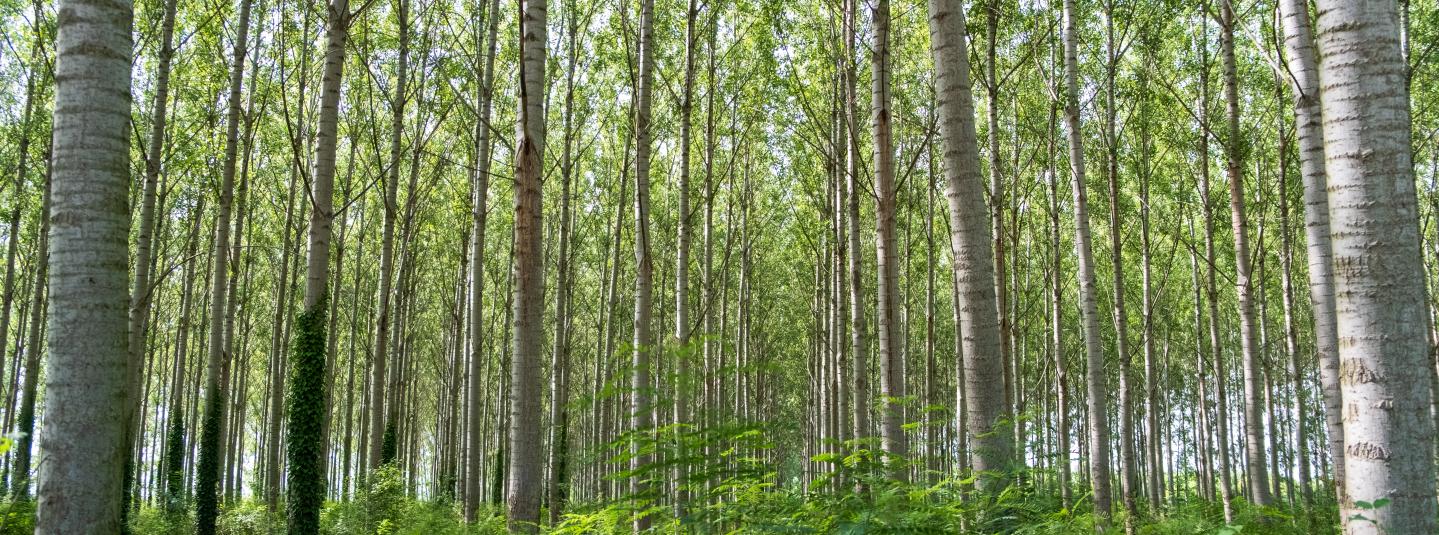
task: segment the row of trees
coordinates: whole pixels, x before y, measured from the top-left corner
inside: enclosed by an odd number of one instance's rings
[[[141,506],[194,511],[197,532],[214,533],[220,512],[251,498],[287,518],[290,532],[318,533],[325,500],[349,501],[388,465],[416,497],[457,501],[472,524],[503,500],[511,532],[560,523],[570,503],[621,501],[641,512],[658,505],[680,518],[725,494],[716,479],[756,463],[775,485],[811,492],[864,492],[830,468],[835,455],[877,451],[886,480],[923,482],[972,477],[980,498],[1017,486],[1058,494],[1062,508],[1089,507],[1102,530],[1119,509],[1126,529],[1189,498],[1221,503],[1227,523],[1238,501],[1308,510],[1335,499],[1347,533],[1435,530],[1436,325],[1427,285],[1435,276],[1437,188],[1418,179],[1424,161],[1439,169],[1425,95],[1433,33],[1433,2],[1319,1],[1312,26],[1307,2],[977,2],[846,2],[526,0],[518,4],[331,0],[326,4],[66,1],[3,6],[8,53],[0,58],[7,107],[0,160],[11,169],[0,348],[5,425],[19,434],[4,484],[26,500],[34,478],[40,533],[118,532]],[[758,429],[770,445],[729,447],[747,433]],[[658,515],[639,513],[631,528],[648,530]]]

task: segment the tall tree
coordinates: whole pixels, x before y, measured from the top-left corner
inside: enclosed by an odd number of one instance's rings
[[[654,59],[653,0],[641,0],[639,9],[638,76],[633,109],[635,145],[635,228],[634,241],[636,265],[633,334],[633,356],[631,366],[631,390],[630,425],[635,437],[643,437],[652,428],[651,385],[651,357],[653,342],[651,319],[653,303],[653,278],[654,264],[651,252],[650,229],[650,174],[652,135],[650,130],[652,89],[654,74]],[[636,438],[631,447],[631,470],[637,471],[631,481],[631,492],[641,500],[648,498],[648,489],[640,469],[650,462],[650,455],[641,453],[646,447]],[[633,528],[638,532],[649,528],[650,520],[647,515],[636,515]]]
[[[239,16],[230,69],[225,149],[215,224],[213,250],[211,261],[213,271],[209,317],[208,351],[205,380],[204,420],[200,432],[200,457],[196,470],[196,524],[199,535],[215,533],[219,509],[219,494],[220,472],[224,449],[221,436],[226,428],[227,384],[222,374],[229,356],[226,351],[227,335],[225,324],[230,296],[228,283],[232,209],[239,139],[239,122],[242,103],[241,98],[251,11],[251,0],[239,0]]]
[[[1271,504],[1265,455],[1265,440],[1263,396],[1264,389],[1257,337],[1258,323],[1254,309],[1252,272],[1244,191],[1244,143],[1240,129],[1240,104],[1234,47],[1234,29],[1237,22],[1232,0],[1221,0],[1220,13],[1221,39],[1221,55],[1226,106],[1226,138],[1224,142],[1231,220],[1234,241],[1235,281],[1239,310],[1241,350],[1244,370],[1246,467],[1249,494],[1254,503],[1260,505]]]
[[[1332,471],[1337,496],[1343,496],[1346,471],[1343,461],[1344,449],[1341,391],[1339,385],[1340,370],[1335,312],[1334,279],[1325,160],[1318,66],[1307,1],[1301,0],[1280,0],[1279,5],[1283,29],[1287,72],[1294,101],[1295,131],[1304,193],[1305,249],[1308,267],[1309,292],[1313,321],[1313,333],[1323,399],[1328,453],[1334,461]]]
[[[472,182],[470,262],[469,329],[470,339],[468,361],[469,385],[466,402],[468,413],[464,513],[466,521],[472,524],[478,521],[484,462],[480,445],[484,439],[482,375],[484,316],[484,255],[488,201],[489,174],[491,165],[491,145],[489,123],[492,106],[494,58],[496,50],[499,0],[491,0],[485,13],[487,28],[483,43],[476,43],[477,51],[482,47],[487,51],[475,62],[479,83],[476,109],[479,116],[475,126],[475,162]],[[481,34],[476,27],[477,38]]]
[[[391,112],[391,131],[389,160],[387,164],[383,202],[384,216],[382,231],[378,303],[375,313],[371,371],[370,426],[368,466],[374,469],[394,459],[386,458],[384,447],[387,434],[393,434],[395,422],[386,420],[388,406],[386,388],[389,381],[386,371],[390,358],[393,319],[395,243],[395,226],[400,214],[397,199],[403,155],[402,150],[409,64],[409,0],[398,0],[396,7],[398,30],[398,50],[393,91],[390,98]]]
[[[0,370],[3,370],[5,349],[9,346],[8,341],[12,310],[15,298],[15,270],[20,242],[20,234],[25,198],[26,177],[30,172],[29,158],[31,140],[37,125],[34,119],[38,84],[43,81],[43,75],[48,68],[43,49],[48,37],[43,34],[44,23],[42,3],[36,0],[33,4],[33,19],[34,31],[25,83],[24,105],[21,118],[19,138],[16,148],[16,173],[14,179],[13,203],[9,216],[3,286],[3,295],[0,299]],[[27,477],[26,473],[19,473],[20,478]],[[38,291],[34,291],[36,297],[42,294]],[[41,300],[32,299],[36,305]]]
[[[896,236],[897,200],[892,123],[891,96],[890,7],[889,0],[878,0],[873,4],[872,21],[874,27],[872,61],[872,120],[876,185],[876,251],[878,278],[878,337],[881,390],[884,397],[881,432],[885,453],[901,459],[908,454],[903,427],[904,419],[902,399],[905,395],[904,356],[901,349],[898,240]],[[896,466],[890,469],[893,477],[902,478],[907,473]]]
[[[1003,371],[1001,367],[1000,332],[993,278],[994,263],[988,212],[983,196],[984,182],[978,163],[978,144],[963,9],[959,2],[952,0],[928,0],[929,24],[940,108],[939,128],[943,139],[943,161],[950,220],[953,273],[961,306],[958,336],[963,340],[961,352],[964,360],[968,425],[974,470],[979,473],[981,490],[997,490],[1006,484],[1013,454],[1012,435],[1002,428],[1005,424]]]
[[[853,421],[853,439],[871,438],[869,347],[867,324],[865,320],[866,301],[863,294],[862,271],[863,267],[860,228],[860,198],[863,191],[860,175],[862,166],[857,114],[857,66],[858,0],[847,0],[844,15],[844,121],[846,148],[846,165],[847,237],[849,281],[849,301],[851,332]]]
[[[540,376],[543,329],[541,318],[543,309],[542,192],[543,155],[545,143],[544,97],[547,35],[546,0],[523,0],[520,9],[520,60],[515,175],[515,205],[513,252],[513,306],[515,323],[510,384],[508,491],[509,531],[529,533],[537,532],[542,482],[540,436],[541,398]]]
[[[1125,45],[1116,38],[1114,22],[1116,15],[1114,2],[1110,0],[1104,3],[1104,71],[1102,140],[1104,147],[1102,161],[1108,188],[1108,213],[1110,254],[1113,288],[1112,319],[1115,330],[1115,352],[1118,362],[1118,414],[1120,486],[1121,500],[1125,512],[1124,525],[1126,533],[1134,533],[1134,517],[1137,512],[1135,497],[1136,476],[1131,375],[1133,357],[1128,344],[1128,316],[1125,297],[1125,274],[1120,210],[1122,202],[1120,183],[1120,162],[1121,134],[1116,127],[1118,115],[1116,93],[1116,80]]]
[[[559,243],[557,256],[555,310],[555,331],[552,350],[551,383],[549,476],[546,498],[551,525],[559,524],[569,492],[568,460],[569,456],[569,392],[570,364],[572,275],[571,270],[573,216],[571,207],[574,175],[576,168],[574,150],[575,122],[575,76],[579,56],[578,52],[580,19],[576,1],[570,1],[565,6],[566,27],[565,36],[568,43],[564,94],[562,154],[560,160],[561,185]]]
[[[151,127],[144,155],[143,183],[141,197],[129,315],[129,347],[131,363],[131,390],[139,392],[146,353],[146,335],[153,291],[151,282],[152,264],[152,249],[156,227],[156,200],[163,153],[169,102],[169,79],[174,52],[173,41],[177,0],[165,0],[160,31],[160,48],[157,58],[154,101],[151,110]],[[139,429],[139,417],[144,400],[135,396],[127,419],[127,434],[131,451],[127,458],[127,464],[134,465],[134,450]],[[133,478],[133,467],[127,465],[126,474],[127,480]],[[0,348],[4,343],[4,336],[0,333]],[[131,486],[126,482],[127,498]]]
[[[318,533],[319,515],[325,500],[324,423],[327,419],[327,342],[328,284],[332,219],[335,215],[333,205],[340,97],[347,40],[351,16],[347,0],[332,0],[328,7],[326,46],[314,159],[308,198],[311,202],[306,280],[303,308],[296,322],[290,366],[286,451],[287,457],[289,495],[287,507],[289,531],[293,533]]]
[[[690,258],[693,228],[693,213],[690,206],[691,148],[692,115],[694,104],[695,66],[699,32],[698,19],[699,5],[697,0],[689,0],[686,13],[684,64],[684,74],[680,106],[678,200],[676,268],[675,273],[675,303],[674,336],[679,349],[675,376],[674,422],[682,426],[690,423],[691,357],[687,349],[694,327],[690,322]],[[679,462],[675,472],[676,514],[682,518],[688,495],[686,486],[689,478],[688,466]],[[682,438],[678,445],[683,449],[684,443]],[[677,455],[684,457],[685,453],[682,449]]]
[[[1436,509],[1429,373],[1415,372],[1433,365],[1428,357],[1426,299],[1420,248],[1417,200],[1411,162],[1409,96],[1396,3],[1381,0],[1355,2],[1317,1],[1319,73],[1334,268],[1337,329],[1339,334],[1345,442],[1345,493],[1340,514],[1346,534],[1435,532]]]
[[[1076,247],[1079,267],[1079,301],[1087,367],[1086,380],[1088,398],[1089,462],[1094,508],[1099,529],[1107,527],[1111,507],[1110,472],[1107,412],[1108,388],[1106,383],[1105,360],[1101,345],[1097,305],[1095,269],[1088,210],[1084,145],[1081,127],[1078,91],[1078,42],[1075,0],[1063,0],[1064,25],[1063,35],[1065,85],[1063,89],[1064,113],[1068,137],[1075,220]]]
[[[47,291],[50,297],[45,378],[46,407],[39,435],[40,458],[35,531],[42,533],[115,533],[120,531],[127,412],[130,405],[127,324],[128,285],[129,183],[132,33],[132,4],[128,1],[59,0],[57,10],[52,193],[47,253],[52,263]]]
[[[14,465],[15,481],[13,488],[14,497],[28,500],[30,487],[29,477],[32,459],[32,447],[34,439],[36,402],[38,394],[39,369],[42,353],[40,341],[46,304],[45,285],[47,280],[49,263],[47,247],[47,235],[49,227],[50,181],[47,176],[44,198],[41,209],[41,223],[37,253],[39,257],[33,280],[28,332],[24,348],[24,385],[17,426],[20,436],[15,447],[16,453]]]

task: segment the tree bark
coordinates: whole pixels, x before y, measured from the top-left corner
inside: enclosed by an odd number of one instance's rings
[[[327,41],[322,82],[311,188],[308,197],[311,202],[307,267],[303,310],[297,319],[290,368],[286,450],[289,493],[287,502],[288,528],[291,533],[316,533],[319,529],[319,514],[325,500],[324,423],[328,418],[326,407],[328,370],[326,324],[331,228],[333,216],[333,186],[336,164],[339,106],[350,17],[348,0],[331,0],[327,16]]]
[[[228,283],[231,215],[237,158],[241,97],[251,6],[251,0],[240,0],[238,30],[232,57],[227,117],[227,133],[212,259],[213,272],[210,311],[209,347],[207,361],[203,427],[200,440],[200,455],[196,478],[196,514],[197,532],[201,535],[214,534],[219,510],[219,490],[221,463],[224,452],[222,437],[226,428],[227,386],[223,372],[227,362],[225,319],[230,297]]]
[[[1220,8],[1221,50],[1226,106],[1226,139],[1224,145],[1231,220],[1235,250],[1236,290],[1239,309],[1241,350],[1244,372],[1246,467],[1249,492],[1252,501],[1257,505],[1271,504],[1267,470],[1263,399],[1263,371],[1259,362],[1259,347],[1256,339],[1258,326],[1254,310],[1253,284],[1243,184],[1243,143],[1239,126],[1239,100],[1234,47],[1234,27],[1237,23],[1232,0],[1222,0]]]
[[[862,251],[860,247],[860,198],[862,191],[859,174],[862,168],[857,113],[856,67],[857,59],[856,36],[858,24],[858,0],[848,0],[845,12],[845,101],[844,108],[847,145],[847,177],[849,280],[853,399],[853,439],[871,438],[869,368],[869,347],[862,279]]]
[[[573,151],[575,128],[574,122],[575,76],[577,66],[580,20],[574,1],[565,6],[567,21],[566,33],[569,51],[566,70],[562,151],[560,162],[561,186],[559,242],[557,255],[554,333],[551,372],[551,383],[549,475],[546,500],[548,504],[549,521],[552,526],[559,524],[570,492],[568,464],[569,452],[569,395],[571,316],[571,236],[573,221],[571,202],[573,177],[576,168]]]
[[[129,217],[127,203],[129,181],[132,32],[132,4],[127,0],[108,2],[62,0],[58,2],[53,129],[53,192],[48,249],[52,272],[48,282],[51,304],[48,314],[48,358],[45,376],[46,410],[38,438],[40,457],[36,531],[42,533],[114,533],[120,531],[127,414],[130,404],[127,329]]]
[[[482,61],[477,58],[480,85],[476,108],[480,117],[476,122],[474,174],[471,179],[473,194],[471,210],[470,273],[469,319],[470,343],[468,370],[470,384],[467,394],[467,404],[469,413],[464,501],[464,513],[467,524],[478,522],[483,477],[484,461],[480,444],[485,440],[483,414],[484,398],[480,383],[483,379],[482,360],[484,356],[484,335],[483,311],[486,223],[488,212],[488,192],[491,161],[491,146],[489,126],[493,89],[493,71],[499,12],[499,0],[492,0],[486,13],[487,27],[484,43],[477,43],[477,51],[481,44],[487,49]]]
[[[142,365],[146,352],[146,334],[151,305],[152,242],[156,229],[155,211],[159,177],[163,156],[170,72],[174,49],[172,45],[177,0],[166,0],[161,22],[160,49],[158,54],[151,128],[146,152],[134,264],[134,281],[130,300],[128,341],[131,361],[131,391],[138,392],[140,388]],[[129,480],[134,479],[136,438],[140,430],[138,415],[143,408],[143,398],[135,397],[127,417],[127,435],[130,451],[126,459],[126,511],[131,505]],[[8,299],[0,323],[0,348],[5,344],[4,328],[8,321]],[[27,138],[22,136],[20,157],[23,170]]]
[[[543,309],[542,190],[541,182],[545,136],[544,96],[547,35],[546,0],[522,0],[520,17],[520,62],[515,174],[513,269],[513,314],[515,323],[510,384],[508,491],[508,523],[511,532],[534,533],[538,529],[542,486],[540,428],[542,391],[540,384],[543,333],[542,314]]]
[[[1349,2],[1317,1],[1322,108],[1335,284],[1337,331],[1340,335],[1341,386],[1344,411],[1346,490],[1340,514],[1346,534],[1427,533],[1436,531],[1433,442],[1428,373],[1418,373],[1431,365],[1428,355],[1425,287],[1418,232],[1417,200],[1411,162],[1409,97],[1395,3],[1378,1]]]
[[[684,79],[680,107],[678,201],[674,331],[675,341],[678,346],[673,415],[677,436],[678,457],[682,459],[686,456],[683,426],[690,424],[690,399],[693,382],[691,378],[691,353],[688,348],[693,330],[689,317],[690,255],[693,230],[693,216],[690,206],[691,133],[694,94],[696,51],[699,28],[697,24],[699,8],[697,0],[689,0],[686,12]],[[674,474],[675,516],[683,518],[688,499],[687,482],[689,478],[688,466],[682,461],[678,463]]]
[[[904,364],[900,347],[902,340],[899,304],[899,273],[898,240],[896,236],[897,200],[891,109],[889,28],[890,24],[889,0],[876,0],[872,14],[874,40],[872,58],[872,120],[876,182],[876,251],[878,278],[878,339],[883,413],[881,431],[883,448],[887,455],[902,459],[908,454],[903,427],[904,420],[902,399],[905,395]],[[898,468],[892,458],[885,461],[891,465],[891,477],[903,480],[906,472]]]
[[[1079,300],[1087,363],[1086,380],[1088,395],[1089,463],[1097,529],[1107,529],[1111,508],[1109,448],[1107,414],[1108,389],[1105,374],[1105,359],[1102,351],[1096,297],[1094,266],[1087,200],[1085,158],[1078,97],[1078,67],[1075,0],[1064,0],[1064,51],[1065,65],[1064,112],[1069,141],[1069,152],[1076,224],[1076,249],[1078,253],[1080,295]]]
[[[384,441],[389,429],[386,419],[389,404],[386,396],[387,372],[390,356],[395,249],[395,228],[399,213],[397,198],[401,164],[409,54],[409,4],[407,0],[400,0],[397,4],[399,46],[396,70],[396,80],[391,99],[392,123],[389,161],[386,168],[385,190],[383,199],[384,217],[382,227],[379,292],[379,301],[375,312],[374,341],[372,352],[369,450],[367,464],[373,471],[389,460],[384,459]]]
[[[1309,276],[1309,293],[1313,322],[1315,349],[1323,398],[1328,452],[1333,460],[1332,475],[1338,496],[1343,497],[1345,485],[1344,436],[1342,421],[1342,396],[1339,384],[1340,370],[1335,312],[1334,275],[1332,260],[1327,184],[1325,173],[1325,146],[1320,105],[1319,74],[1307,0],[1281,0],[1279,4],[1283,26],[1288,75],[1294,100],[1295,126],[1303,188],[1306,256]]]
[[[24,348],[24,383],[17,424],[20,435],[15,446],[16,452],[14,468],[15,478],[12,495],[19,501],[29,500],[30,476],[35,419],[35,408],[38,388],[41,353],[41,336],[46,305],[45,285],[47,280],[49,263],[47,237],[49,226],[51,184],[47,176],[44,198],[42,202],[39,242],[36,252],[38,258],[32,286],[32,295],[29,312],[28,332]]]
[[[952,0],[929,0],[929,26],[937,78],[946,193],[949,206],[953,274],[959,306],[959,333],[963,360],[967,426],[972,447],[972,463],[982,490],[996,492],[1008,484],[1013,454],[1012,433],[1007,433],[1000,330],[994,274],[995,264],[989,213],[983,196],[984,180],[978,165],[978,145],[963,11],[959,3]]]

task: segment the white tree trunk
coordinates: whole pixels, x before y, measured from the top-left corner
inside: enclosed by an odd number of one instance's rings
[[[1069,142],[1069,157],[1071,169],[1079,272],[1079,301],[1087,362],[1086,381],[1088,397],[1089,461],[1096,525],[1100,529],[1107,527],[1111,508],[1110,458],[1107,415],[1108,388],[1105,376],[1105,361],[1101,346],[1096,294],[1095,271],[1087,203],[1085,158],[1078,97],[1078,65],[1075,0],[1064,0],[1064,54],[1065,62],[1064,113]]]
[[[994,255],[989,212],[985,202],[983,177],[978,164],[978,147],[966,36],[966,26],[961,3],[955,0],[929,0],[929,26],[938,85],[939,107],[951,234],[952,266],[959,301],[965,396],[974,470],[980,474],[980,489],[1000,489],[1008,480],[1005,473],[1013,457],[1012,434],[1002,428],[1006,414],[1001,349],[1001,337],[994,274]]]
[[[1343,495],[1345,475],[1341,392],[1339,386],[1339,368],[1332,257],[1322,118],[1319,99],[1319,76],[1307,0],[1280,0],[1280,4],[1289,79],[1293,90],[1296,133],[1304,192],[1305,239],[1309,281],[1309,293],[1314,325],[1315,348],[1324,403],[1328,451],[1333,461],[1333,477],[1339,497]]]
[[[651,95],[654,72],[653,0],[641,0],[640,9],[638,84],[635,91],[634,111],[636,194],[634,202],[635,228],[634,240],[636,268],[634,303],[630,422],[632,432],[643,435],[652,428],[651,385],[651,354],[653,350],[652,319],[654,266],[651,253],[649,212],[650,208],[651,120]],[[637,470],[650,462],[651,457],[640,453],[641,444],[635,441],[632,445],[630,469]],[[647,476],[635,475],[631,481],[631,491],[638,496],[648,494],[643,481]],[[634,527],[637,532],[648,529],[651,520],[647,517],[635,517]]]
[[[876,0],[872,14],[874,40],[872,62],[872,119],[876,188],[876,267],[879,278],[877,290],[878,353],[881,391],[883,396],[881,433],[884,451],[890,455],[904,457],[907,453],[903,424],[903,406],[899,400],[905,396],[904,363],[900,346],[902,341],[899,304],[899,268],[898,241],[896,237],[897,199],[891,109],[889,28],[890,24],[889,0]],[[903,470],[891,470],[892,477],[903,477]]]
[[[1244,424],[1246,467],[1249,495],[1255,504],[1266,505],[1270,503],[1265,446],[1262,369],[1260,369],[1258,344],[1256,337],[1258,327],[1254,309],[1252,269],[1249,253],[1246,208],[1243,185],[1242,136],[1239,126],[1239,99],[1234,48],[1234,27],[1237,23],[1231,0],[1224,0],[1220,6],[1221,50],[1226,108],[1226,139],[1224,144],[1230,211],[1235,253],[1235,285],[1239,310],[1240,336],[1244,384]]]
[[[129,191],[132,25],[131,1],[60,0],[58,4],[53,131],[53,203],[49,217],[50,294],[45,381],[46,408],[39,435],[39,480],[35,530],[39,533],[119,533],[125,448],[125,417],[129,407],[127,346]]]
[[[1427,333],[1428,319],[1418,226],[1417,201],[1411,165],[1409,99],[1395,3],[1383,0],[1355,1],[1318,0],[1318,22],[1321,99],[1330,213],[1345,439],[1346,496],[1340,508],[1346,534],[1435,533],[1435,490]]]
[[[483,413],[484,393],[481,387],[483,371],[481,366],[484,352],[483,335],[484,331],[483,310],[486,223],[488,211],[488,190],[491,161],[491,144],[488,124],[492,107],[494,61],[499,11],[499,0],[491,0],[486,16],[488,29],[484,43],[487,51],[482,61],[478,61],[480,81],[477,108],[480,118],[476,125],[475,170],[471,178],[473,193],[471,210],[470,273],[468,304],[470,308],[467,405],[468,410],[464,511],[466,522],[472,524],[478,521],[483,478],[484,460],[480,445],[485,442]]]

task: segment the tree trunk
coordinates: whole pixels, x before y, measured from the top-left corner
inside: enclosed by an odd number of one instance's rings
[[[1411,163],[1409,98],[1395,5],[1391,2],[1340,2],[1321,0],[1317,4],[1321,93],[1335,282],[1337,332],[1341,333],[1340,358],[1344,408],[1346,491],[1340,513],[1346,534],[1436,532],[1433,441],[1428,374],[1415,371],[1429,368],[1425,290],[1418,231],[1417,201]]]
[[[1293,461],[1289,464],[1297,469],[1292,485],[1298,485],[1302,505],[1307,510],[1313,507],[1313,498],[1310,483],[1308,440],[1309,430],[1306,421],[1307,394],[1298,347],[1298,335],[1294,311],[1294,292],[1292,278],[1293,253],[1289,195],[1289,134],[1283,112],[1283,87],[1280,77],[1283,73],[1275,69],[1276,114],[1278,118],[1279,141],[1279,169],[1280,249],[1280,269],[1283,313],[1287,379],[1294,389],[1292,418],[1295,424],[1293,438],[1294,446]]]
[[[1315,349],[1324,404],[1328,454],[1334,461],[1332,472],[1337,494],[1342,502],[1345,485],[1343,411],[1339,381],[1340,370],[1335,312],[1334,277],[1330,231],[1327,183],[1325,172],[1325,147],[1320,104],[1318,68],[1307,2],[1303,0],[1283,0],[1279,2],[1282,20],[1288,72],[1293,92],[1296,134],[1304,193],[1305,240],[1309,279],[1309,293],[1314,325]]]
[[[881,390],[884,397],[881,432],[885,454],[903,459],[907,454],[907,446],[903,429],[903,406],[900,401],[905,395],[903,355],[900,348],[902,337],[899,306],[899,271],[898,242],[896,235],[897,199],[891,109],[889,28],[890,24],[889,0],[876,0],[872,14],[874,40],[872,60],[872,120],[876,182],[876,251],[878,278],[878,336]],[[903,480],[905,472],[891,465],[891,477]]]
[[[1120,479],[1120,492],[1125,513],[1124,526],[1126,533],[1134,534],[1137,509],[1135,498],[1136,484],[1135,435],[1132,408],[1132,390],[1131,379],[1132,357],[1128,345],[1128,320],[1125,297],[1124,261],[1120,221],[1119,152],[1120,142],[1116,124],[1117,115],[1115,78],[1123,52],[1117,49],[1113,19],[1115,15],[1114,1],[1105,1],[1105,56],[1104,115],[1103,134],[1104,148],[1103,159],[1108,188],[1110,254],[1113,289],[1112,309],[1115,332],[1115,351],[1118,362],[1119,396],[1117,411],[1119,419]]]
[[[1228,412],[1225,365],[1221,348],[1219,322],[1216,257],[1214,234],[1214,218],[1211,197],[1209,154],[1209,86],[1208,77],[1210,63],[1207,45],[1207,26],[1200,61],[1200,104],[1198,114],[1199,139],[1198,162],[1200,169],[1199,193],[1204,226],[1205,292],[1208,319],[1209,357],[1213,379],[1215,406],[1210,422],[1215,433],[1208,438],[1212,448],[1217,450],[1219,479],[1221,483],[1219,498],[1221,502],[1226,523],[1232,523],[1234,519],[1231,501],[1233,490],[1230,466]]]
[[[174,54],[172,43],[175,23],[176,0],[166,0],[161,25],[161,43],[158,56],[151,129],[146,152],[134,267],[134,282],[130,299],[129,322],[129,345],[131,364],[131,392],[138,392],[146,349],[145,344],[151,302],[152,242],[156,230],[155,211],[159,176],[163,153],[171,62]],[[135,478],[134,461],[137,438],[139,433],[138,416],[143,408],[143,399],[137,397],[133,400],[127,420],[127,436],[131,451],[127,457],[125,511],[130,508],[130,480]],[[5,344],[4,325],[8,323],[8,299],[0,323],[0,348]],[[22,137],[20,157],[23,170],[27,137]]]
[[[638,53],[639,63],[634,105],[635,159],[635,229],[634,242],[636,266],[633,334],[633,356],[631,374],[631,431],[642,438],[652,428],[650,366],[653,341],[651,330],[653,272],[654,268],[651,253],[649,212],[650,208],[651,120],[651,95],[654,72],[653,0],[640,0]],[[639,471],[651,462],[650,455],[640,453],[646,447],[637,440],[631,443],[631,470]],[[637,474],[631,478],[631,492],[639,500],[649,499],[649,490],[643,482],[647,475]],[[648,517],[637,516],[634,520],[634,531],[643,531],[651,525]],[[643,501],[640,507],[648,507]]]
[[[291,533],[316,533],[319,529],[319,514],[325,500],[324,423],[329,417],[325,410],[328,370],[327,361],[326,324],[331,228],[333,216],[333,183],[335,174],[340,92],[350,16],[347,0],[333,0],[328,7],[326,47],[311,188],[307,198],[311,201],[307,268],[303,310],[297,319],[290,368],[286,449],[288,466],[287,477],[289,492],[287,503],[288,528]]]
[[[1239,128],[1239,100],[1234,47],[1234,27],[1237,23],[1231,0],[1222,0],[1220,8],[1221,51],[1226,103],[1226,138],[1224,143],[1230,210],[1235,252],[1236,277],[1235,282],[1239,309],[1241,349],[1244,369],[1246,468],[1250,498],[1256,505],[1270,505],[1270,499],[1266,460],[1263,399],[1263,381],[1256,336],[1258,327],[1254,311],[1254,299],[1243,183],[1243,167],[1242,140]]]
[[[487,50],[481,63],[477,60],[480,82],[476,108],[481,118],[476,121],[475,152],[475,171],[471,179],[473,197],[471,209],[470,274],[470,349],[468,367],[470,386],[467,393],[467,404],[469,413],[464,501],[465,522],[472,524],[478,521],[484,465],[481,444],[485,439],[482,407],[484,399],[481,387],[484,352],[484,338],[483,309],[486,221],[488,213],[488,197],[489,173],[491,164],[489,122],[493,89],[493,71],[499,11],[499,0],[491,0],[486,16],[487,29],[483,43]]]
[[[48,176],[42,204],[39,243],[36,251],[37,263],[32,286],[32,295],[29,312],[28,332],[24,348],[24,383],[17,424],[20,435],[15,446],[16,452],[14,469],[15,477],[13,492],[16,500],[24,501],[29,499],[30,476],[35,419],[35,407],[38,387],[42,331],[46,301],[45,288],[49,263],[47,237],[49,228],[50,198],[51,184]]]
[[[375,314],[375,331],[372,352],[370,415],[370,430],[367,465],[372,470],[378,468],[388,460],[384,458],[384,442],[389,428],[386,421],[388,404],[386,394],[387,372],[390,356],[395,246],[395,226],[399,214],[397,199],[401,165],[405,107],[407,100],[406,88],[409,66],[409,4],[407,0],[400,0],[397,4],[399,46],[396,69],[396,80],[391,99],[392,122],[389,159],[383,200],[384,216],[382,231],[379,282],[379,301]]]
[[[690,424],[690,399],[692,388],[690,353],[688,349],[693,328],[689,318],[690,254],[693,230],[690,195],[691,139],[697,38],[699,30],[697,23],[699,7],[696,0],[689,0],[686,15],[684,76],[680,108],[678,200],[674,331],[675,341],[678,346],[673,413],[677,436],[677,456],[682,459],[688,454],[684,449],[684,425]],[[675,515],[683,519],[688,499],[687,482],[689,478],[688,465],[683,461],[677,463],[674,475]],[[573,77],[574,49],[572,45],[570,77]]]
[[[578,50],[580,21],[574,1],[565,6],[565,16],[569,18],[565,33],[569,43],[565,83],[563,139],[560,163],[561,182],[560,219],[555,306],[555,330],[552,355],[551,382],[549,478],[547,500],[550,525],[558,525],[570,492],[568,467],[569,449],[569,395],[571,316],[570,301],[572,292],[570,267],[572,216],[571,202],[573,177],[575,170],[573,147],[575,131],[574,122],[574,89]]]
[[[542,479],[540,429],[542,390],[540,384],[543,333],[542,316],[543,309],[542,190],[541,182],[545,136],[544,98],[547,33],[546,0],[524,0],[521,6],[520,23],[519,111],[516,143],[513,266],[513,312],[515,325],[510,383],[508,494],[508,521],[511,532],[536,533],[539,522]]]
[[[225,320],[229,300],[228,289],[231,212],[236,171],[241,97],[251,6],[251,0],[240,0],[239,10],[238,33],[234,46],[227,111],[227,133],[212,260],[213,276],[210,309],[209,351],[207,361],[203,427],[201,431],[200,454],[196,477],[197,531],[200,535],[208,535],[215,532],[219,508],[219,490],[221,463],[224,452],[222,436],[226,428],[227,386],[223,372],[227,362]]]
[[[126,204],[129,182],[132,31],[132,6],[129,1],[105,2],[62,0],[58,3],[55,76],[53,201],[48,251],[53,266],[47,289],[51,297],[47,346],[49,355],[45,376],[46,410],[39,435],[40,463],[36,528],[39,533],[114,533],[120,531],[127,412],[130,402],[127,342],[128,260],[129,219]]]
[[[1055,402],[1057,443],[1058,483],[1062,507],[1069,508],[1073,506],[1072,489],[1072,468],[1071,425],[1069,412],[1068,365],[1063,342],[1063,255],[1061,251],[1061,241],[1059,179],[1055,166],[1056,138],[1058,107],[1056,103],[1052,103],[1049,108],[1046,140],[1049,201],[1049,238],[1052,261],[1050,308],[1051,349],[1055,372]]]
[[[847,134],[847,177],[849,277],[853,399],[853,438],[857,440],[872,437],[870,420],[869,351],[868,333],[864,315],[866,304],[863,294],[862,273],[862,251],[860,247],[860,198],[862,191],[859,174],[862,167],[857,117],[857,82],[856,65],[857,61],[856,34],[859,26],[857,7],[859,0],[848,0],[845,12],[845,127]]]
[[[1096,297],[1094,266],[1087,202],[1083,137],[1081,128],[1078,94],[1078,67],[1075,0],[1064,0],[1064,74],[1066,85],[1064,89],[1065,119],[1069,140],[1069,149],[1076,224],[1076,245],[1079,266],[1080,306],[1087,364],[1086,381],[1088,396],[1089,461],[1094,508],[1097,528],[1107,529],[1111,507],[1109,448],[1107,416],[1108,387],[1105,378],[1105,359],[1102,353]]]
[[[978,146],[963,12],[959,3],[951,0],[929,0],[929,26],[937,78],[941,129],[953,259],[952,267],[958,301],[961,348],[968,434],[973,447],[972,463],[981,489],[997,491],[1008,483],[1013,454],[1012,434],[1003,428],[1006,418],[999,317],[997,309],[990,219],[983,195],[983,178],[978,165]]]

